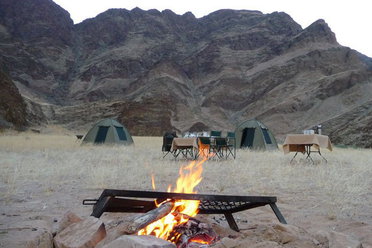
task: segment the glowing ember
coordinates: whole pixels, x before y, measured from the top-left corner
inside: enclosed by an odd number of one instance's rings
[[[197,215],[199,203],[201,201],[195,200],[177,200],[170,214],[159,220],[149,225],[145,228],[139,231],[137,235],[151,235],[176,243],[180,235],[175,235],[172,232],[176,226],[186,223],[189,219],[189,217],[193,217]],[[198,192],[193,189],[202,181],[202,165],[208,158],[204,158],[198,161],[194,161],[187,165],[180,168],[179,173],[179,178],[177,179],[176,188],[172,190],[171,185],[168,189],[168,192],[187,193],[194,194]],[[203,243],[207,241],[199,240],[193,240],[193,242]],[[152,183],[154,190],[155,188],[154,177],[152,179]],[[158,207],[161,203],[159,204],[155,202]]]

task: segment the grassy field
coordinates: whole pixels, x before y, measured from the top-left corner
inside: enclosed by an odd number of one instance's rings
[[[105,188],[151,190],[151,175],[154,175],[157,190],[165,191],[169,184],[175,184],[180,166],[189,163],[184,160],[175,161],[169,156],[162,160],[161,137],[134,137],[135,145],[130,147],[81,146],[73,135],[50,135],[24,133],[9,135],[0,135],[0,196],[3,200],[0,204],[11,205],[13,201],[25,200],[31,194],[42,196],[47,196],[56,192],[72,189],[100,191]],[[372,162],[372,151],[365,149],[337,149],[332,152],[324,151],[324,156],[328,159],[328,163],[324,163],[317,154],[313,155],[316,164],[310,164],[299,154],[295,163],[289,164],[293,154],[285,155],[281,150],[274,152],[261,152],[245,150],[238,150],[236,159],[218,161],[214,160],[204,163],[203,180],[196,190],[201,193],[237,194],[244,195],[276,195],[280,204],[297,205],[307,211],[312,209],[319,214],[326,216],[330,219],[347,218],[358,220],[371,221],[372,187],[372,171],[370,167]]]

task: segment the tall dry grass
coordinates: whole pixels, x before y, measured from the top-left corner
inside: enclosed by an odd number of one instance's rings
[[[126,147],[118,146],[111,147],[103,146],[81,146],[74,136],[62,135],[48,135],[24,133],[13,135],[0,135],[0,198],[8,199],[7,204],[12,204],[12,199],[17,199],[30,194],[36,194],[35,189],[46,194],[76,188],[80,190],[99,190],[107,188],[151,190],[151,175],[154,175],[157,190],[165,191],[169,185],[176,182],[180,166],[187,164],[185,160],[176,161],[169,156],[162,160],[161,145],[162,139],[158,137],[134,137],[135,146]],[[207,161],[204,165],[203,180],[198,187],[198,193],[209,193],[249,195],[276,195],[280,204],[287,204],[296,208],[312,209],[331,218],[370,219],[372,199],[372,173],[371,169],[372,151],[367,149],[336,149],[332,152],[323,151],[329,163],[325,163],[314,153],[314,165],[299,156],[294,164],[289,163],[293,155],[284,155],[282,151],[270,152],[261,152],[245,150],[238,150],[236,159]]]

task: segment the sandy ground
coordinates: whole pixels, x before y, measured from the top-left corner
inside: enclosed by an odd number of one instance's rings
[[[364,149],[336,149],[332,152],[324,151],[328,164],[314,155],[315,164],[310,163],[300,156],[293,164],[289,163],[293,154],[286,155],[280,150],[276,152],[254,152],[246,150],[238,150],[236,159],[206,161],[204,165],[203,180],[197,187],[198,193],[211,194],[222,194],[276,196],[278,200],[277,204],[289,225],[284,226],[279,223],[269,206],[262,207],[233,214],[242,232],[238,233],[229,230],[226,220],[220,215],[211,215],[200,217],[212,224],[222,239],[218,247],[288,247],[351,247],[350,244],[362,243],[364,247],[372,247],[372,172],[370,168],[372,161],[372,151]],[[37,227],[47,225],[43,230],[53,230],[65,212],[71,210],[83,218],[91,214],[91,207],[82,205],[82,200],[88,198],[98,198],[104,188],[143,190],[152,190],[150,175],[154,175],[157,190],[165,192],[169,184],[175,184],[180,167],[189,163],[184,160],[175,161],[170,157],[162,158],[161,145],[162,141],[160,137],[134,137],[135,147],[107,147],[81,146],[74,136],[68,133],[48,134],[1,134],[0,142],[0,247],[43,247],[42,244],[32,246]],[[102,218],[110,219],[110,213]]]

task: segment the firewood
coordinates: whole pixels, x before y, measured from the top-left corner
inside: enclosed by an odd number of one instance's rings
[[[148,225],[164,217],[169,214],[172,210],[174,206],[174,202],[170,201],[160,205],[158,208],[153,209],[141,216],[137,217],[133,220],[133,222],[128,225],[126,231],[125,229],[126,234],[134,234]]]
[[[124,222],[120,224],[115,228],[114,229],[120,233],[122,235],[127,234],[134,234],[148,225],[164,217],[170,213],[174,206],[174,202],[170,201],[160,205],[159,207],[151,210],[142,215],[134,217],[134,219],[133,220]]]
[[[170,236],[178,237],[178,239],[173,241],[178,245],[176,246],[180,248],[199,247],[209,247],[198,243],[198,240],[202,240],[210,244],[216,242],[219,238],[216,232],[212,229],[210,225],[206,223],[204,223],[197,219],[178,212],[173,212],[177,219],[183,217],[188,217],[188,221],[182,224],[175,227]]]
[[[111,230],[108,234],[105,239],[100,242],[95,248],[100,248],[114,240],[119,237],[123,235],[127,235],[134,234],[148,225],[164,217],[169,214],[172,210],[174,206],[174,201],[169,201],[160,205],[159,207],[149,211],[143,215],[134,217],[133,220],[130,220],[122,222]]]

